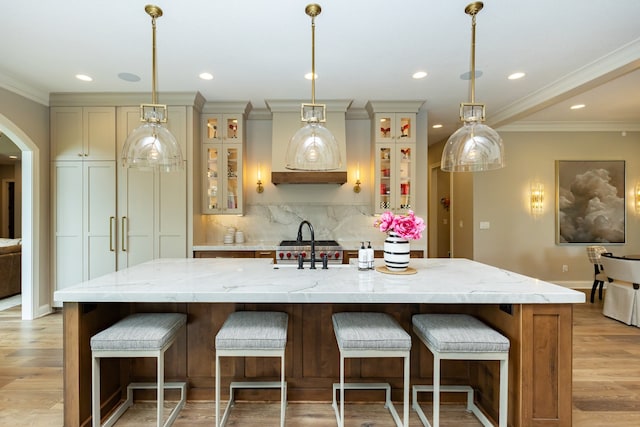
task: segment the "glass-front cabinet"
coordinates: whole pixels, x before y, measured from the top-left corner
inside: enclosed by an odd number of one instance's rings
[[[212,214],[243,214],[243,147],[226,144],[203,144],[203,151],[205,178],[203,213]]]
[[[424,101],[369,101],[365,106],[371,121],[372,162],[374,166],[372,207],[375,215],[390,211],[401,214],[416,208],[415,204],[420,185],[416,181],[417,114]]]
[[[242,215],[244,211],[244,190],[245,156],[244,120],[250,104],[244,103],[206,103],[201,116],[202,166],[203,183],[202,194],[202,214],[231,214]],[[218,113],[223,108],[230,108],[238,113]]]
[[[241,144],[244,140],[243,135],[242,114],[207,114],[203,120],[205,124],[203,139],[203,143],[214,142],[237,143]]]
[[[415,200],[415,163],[414,159],[415,153],[415,144],[390,144],[376,143],[375,148],[375,183],[374,187],[375,197],[374,213],[378,214],[388,210],[398,213],[403,213],[414,208]]]
[[[375,141],[381,143],[416,143],[415,130],[416,113],[376,113],[374,116],[375,126],[374,130],[375,134]]]

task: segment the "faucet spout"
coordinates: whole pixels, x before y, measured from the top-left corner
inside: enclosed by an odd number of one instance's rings
[[[310,233],[311,247],[311,264],[310,268],[315,270],[315,242],[314,229],[311,223],[307,220],[303,220],[300,224],[298,230],[297,237],[297,241],[302,241],[302,231],[303,225],[307,225],[309,229]]]

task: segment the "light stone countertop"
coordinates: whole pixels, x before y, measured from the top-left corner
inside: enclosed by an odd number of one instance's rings
[[[584,293],[466,259],[412,259],[410,264],[417,272],[412,275],[391,275],[372,270],[362,272],[352,265],[330,265],[328,270],[322,270],[319,262],[317,270],[310,270],[306,264],[304,270],[298,270],[295,265],[272,264],[272,259],[238,259],[218,258],[200,259],[187,258],[183,259],[158,259],[105,275],[55,292],[53,300],[63,302],[164,302],[207,303],[226,302],[249,303],[367,303],[520,304],[585,303]],[[384,261],[376,259],[377,266]]]

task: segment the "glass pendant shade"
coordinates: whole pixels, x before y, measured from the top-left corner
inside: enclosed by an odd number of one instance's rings
[[[478,122],[469,122],[465,121],[462,127],[451,135],[446,144],[443,153],[441,163],[441,170],[449,172],[476,172],[494,170],[504,167],[504,151],[502,139],[497,132],[490,127]]]
[[[145,113],[145,122],[130,133],[125,142],[122,153],[122,160],[124,166],[142,169],[157,169],[164,172],[169,172],[183,169],[183,160],[181,150],[177,141],[170,131],[162,125],[163,115],[162,111],[151,110]]]
[[[290,140],[288,146],[285,160],[287,169],[298,170],[324,171],[337,169],[341,167],[341,159],[340,152],[337,141],[331,132],[325,127],[321,123],[323,109],[312,108],[305,112],[305,117],[306,125],[299,129]]]

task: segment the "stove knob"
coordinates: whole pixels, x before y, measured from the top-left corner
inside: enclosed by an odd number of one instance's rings
[[[286,255],[287,258],[290,259],[292,255],[291,252],[287,252]]]
[[[302,252],[301,254],[303,258],[303,259],[307,257],[307,256],[306,252]]]
[[[335,259],[339,259],[340,257],[340,252],[335,252],[334,257],[335,255]]]
[[[284,254],[285,253],[281,252],[279,254],[280,259],[283,259],[284,258]]]
[[[320,252],[320,258],[322,259],[325,255],[325,253],[324,252]]]

